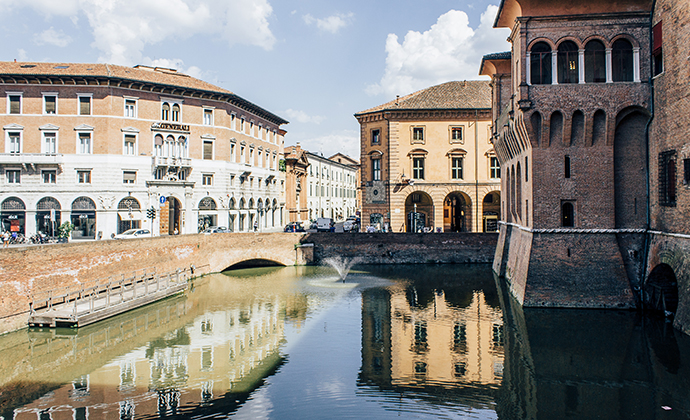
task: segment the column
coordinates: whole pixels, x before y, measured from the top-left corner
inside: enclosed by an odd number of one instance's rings
[[[531,52],[527,50],[525,60],[525,66],[526,72],[525,77],[526,83],[527,85],[531,85]]]
[[[613,82],[612,77],[612,49],[610,48],[606,48],[606,83],[611,83]]]
[[[634,82],[638,83],[641,81],[640,78],[640,48],[638,47],[633,47],[633,76]]]
[[[584,84],[585,82],[585,50],[583,49],[579,49],[578,52],[578,74],[579,84]]]
[[[552,84],[556,85],[558,82],[557,60],[557,50],[553,50],[551,58],[552,58]]]

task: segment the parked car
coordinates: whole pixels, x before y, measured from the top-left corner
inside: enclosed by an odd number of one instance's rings
[[[114,236],[113,239],[132,239],[140,237],[147,237],[151,236],[149,229],[130,229]]]
[[[335,229],[335,224],[332,218],[318,218],[317,221],[317,232],[333,232]]]
[[[359,231],[360,223],[360,219],[354,216],[349,216],[345,221],[343,224],[343,231],[346,232],[357,232]]]
[[[230,231],[226,228],[221,226],[212,226],[210,227],[209,227],[203,231],[204,234],[221,233],[225,233]]]
[[[284,232],[305,232],[305,230],[301,223],[302,222],[289,222],[285,227]]]

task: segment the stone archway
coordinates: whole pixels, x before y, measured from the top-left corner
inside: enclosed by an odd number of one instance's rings
[[[471,205],[471,200],[466,194],[459,192],[452,192],[445,197],[443,204],[443,228],[444,232],[466,232],[472,230]]]
[[[408,195],[405,202],[406,232],[423,232],[427,228],[433,229],[434,225],[434,207],[433,200],[430,195],[422,191],[415,191]]]
[[[498,223],[501,212],[501,200],[499,191],[491,191],[485,195],[482,201],[482,226],[483,232],[498,232]],[[527,211],[526,214],[530,214]]]
[[[160,233],[162,235],[166,234],[171,235],[179,234],[181,231],[181,219],[182,207],[180,201],[172,195],[166,198],[167,206],[161,208]]]
[[[678,304],[678,288],[676,276],[671,266],[662,262],[654,268],[650,273],[644,287],[644,301],[646,309],[658,312],[666,316],[673,316],[677,310]]]

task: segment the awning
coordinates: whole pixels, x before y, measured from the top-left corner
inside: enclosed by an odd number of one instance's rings
[[[138,220],[144,220],[146,219],[145,214],[139,211],[132,211],[131,213],[127,211],[121,211],[117,213],[120,217],[122,221],[133,220],[131,221]]]

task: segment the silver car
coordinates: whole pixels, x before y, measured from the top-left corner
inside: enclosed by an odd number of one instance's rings
[[[129,229],[129,230],[114,236],[113,239],[132,239],[140,237],[147,237],[151,236],[150,231],[146,229]]]

